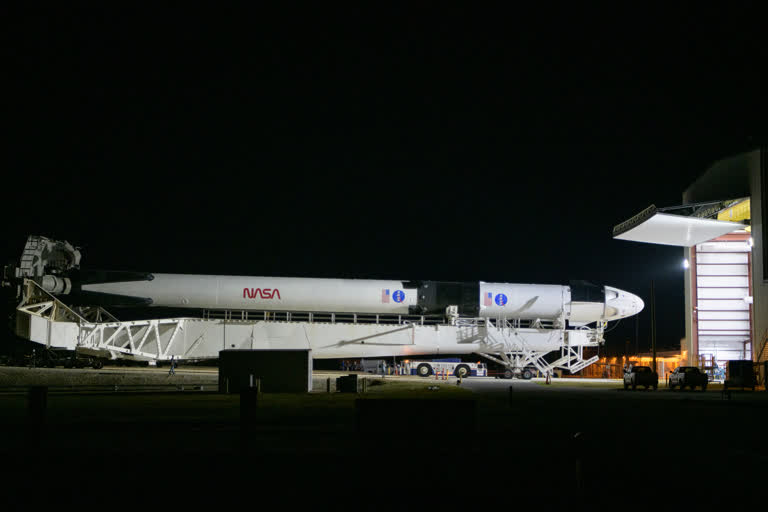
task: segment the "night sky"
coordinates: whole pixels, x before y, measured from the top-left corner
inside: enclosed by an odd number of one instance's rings
[[[282,11],[110,11],[6,12],[3,109],[9,150],[4,151],[2,260],[17,260],[28,233],[64,239],[82,247],[84,268],[158,272],[489,281],[565,284],[571,279],[583,279],[632,291],[649,303],[650,280],[657,282],[658,346],[673,349],[684,335],[682,249],[612,240],[612,227],[650,205],[680,205],[682,191],[715,160],[756,146],[761,108],[762,41],[749,10],[609,12],[563,11],[537,13],[445,10],[308,10],[298,6]],[[620,350],[628,338],[634,347],[635,319],[627,319],[607,335],[609,350]],[[648,348],[649,307],[640,316],[640,349]]]

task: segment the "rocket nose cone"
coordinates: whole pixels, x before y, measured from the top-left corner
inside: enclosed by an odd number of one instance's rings
[[[604,320],[615,320],[635,315],[641,311],[644,307],[644,303],[640,297],[626,291],[610,287],[606,287],[606,307]]]
[[[633,294],[627,294],[631,297],[635,304],[635,315],[644,309],[644,301],[639,297]]]

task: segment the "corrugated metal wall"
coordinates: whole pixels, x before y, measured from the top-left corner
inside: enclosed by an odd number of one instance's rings
[[[751,359],[751,334],[752,330],[751,299],[751,248],[747,241],[749,237],[748,232],[728,235],[696,246],[694,255],[695,267],[695,298],[694,323],[698,345],[698,356],[714,356],[719,365],[723,366],[728,359]]]

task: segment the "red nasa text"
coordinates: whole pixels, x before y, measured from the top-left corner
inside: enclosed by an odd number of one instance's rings
[[[281,300],[279,289],[271,289],[267,288],[263,289],[257,288],[244,288],[243,293],[243,298],[247,298],[254,299],[254,298],[271,299],[276,298]]]

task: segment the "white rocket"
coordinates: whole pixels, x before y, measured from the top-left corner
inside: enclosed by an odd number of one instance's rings
[[[408,357],[439,354],[479,354],[518,373],[531,365],[544,374],[561,367],[575,373],[598,358],[584,359],[583,348],[600,345],[606,322],[638,314],[645,306],[639,297],[616,288],[575,281],[568,285],[461,282],[161,274],[80,270],[80,251],[69,243],[30,235],[18,266],[3,267],[2,285],[16,285],[20,296],[33,299],[39,306],[38,287],[69,305],[181,308],[214,310],[376,314],[375,322],[313,320],[312,315],[297,315],[295,320],[275,321],[267,315],[242,315],[243,319],[231,322],[217,320],[218,315],[187,315],[159,320],[77,322],[45,316],[45,312],[57,310],[49,307],[18,307],[20,335],[52,347],[85,350],[114,357],[204,359],[217,357],[222,349],[310,349],[314,358]],[[402,315],[442,315],[442,321],[414,321],[413,317],[391,318]],[[559,357],[547,361],[544,356],[559,351]],[[389,317],[379,323],[379,314]],[[158,329],[158,321],[168,328]],[[596,322],[595,328],[582,327]]]
[[[618,320],[638,313],[643,309],[644,302],[634,294],[608,286],[598,286],[582,281],[574,281],[568,286],[540,284],[309,278],[169,274],[80,270],[80,251],[68,243],[30,236],[15,278],[27,277],[33,279],[47,291],[69,302],[93,305],[142,306],[207,309],[306,312],[438,315],[445,314],[447,306],[457,306],[459,315],[465,316],[532,320],[567,320],[570,325],[586,325],[594,322]]]
[[[585,325],[593,322],[617,320],[638,313],[643,307],[643,301],[633,294],[608,286],[600,287],[584,283],[576,283],[569,286],[538,284],[516,284],[508,283],[372,280],[165,274],[150,274],[148,280],[83,284],[79,289],[90,294],[109,294],[113,304],[119,304],[119,297],[124,297],[126,301],[160,307],[268,311],[373,313],[386,314],[442,314],[449,305],[459,306],[459,314],[484,317],[520,319],[566,319],[573,325]]]

